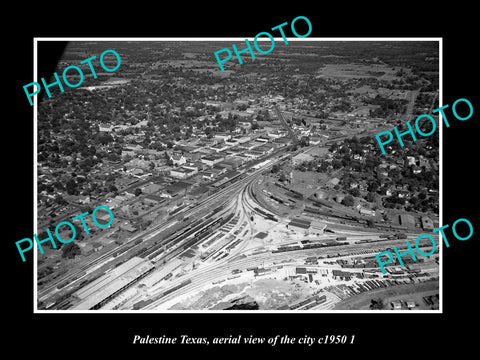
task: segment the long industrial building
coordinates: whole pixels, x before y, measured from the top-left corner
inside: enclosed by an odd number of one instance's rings
[[[134,257],[129,260],[74,293],[73,296],[81,300],[72,308],[76,310],[94,310],[100,308],[117,295],[132,285],[152,272],[155,268],[150,262],[138,257]]]

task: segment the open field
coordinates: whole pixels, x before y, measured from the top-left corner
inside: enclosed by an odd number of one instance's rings
[[[397,72],[390,67],[383,64],[369,64],[367,65],[350,63],[352,64],[327,64],[317,72],[322,76],[329,78],[344,78],[348,79],[357,78],[379,78],[390,81],[399,78],[394,74]]]

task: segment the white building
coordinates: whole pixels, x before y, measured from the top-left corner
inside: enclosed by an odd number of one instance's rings
[[[196,171],[192,169],[188,169],[183,167],[178,167],[180,168],[177,168],[170,170],[170,176],[180,179],[186,179],[192,176],[197,173]]]

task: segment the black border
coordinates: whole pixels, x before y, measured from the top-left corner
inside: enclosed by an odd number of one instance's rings
[[[476,154],[475,150],[476,124],[479,109],[478,92],[474,92],[477,65],[474,8],[457,2],[447,10],[404,2],[393,5],[341,4],[330,6],[320,3],[313,6],[273,5],[264,11],[246,4],[199,5],[197,10],[183,3],[178,10],[168,9],[161,4],[115,5],[102,9],[99,5],[86,5],[73,10],[32,9],[27,13],[21,11],[22,30],[7,39],[5,44],[11,56],[7,57],[7,102],[6,135],[13,140],[4,142],[5,175],[7,179],[6,194],[7,213],[4,255],[8,264],[4,296],[7,314],[15,314],[5,343],[18,351],[25,344],[41,353],[76,349],[110,355],[181,354],[186,351],[201,356],[222,352],[240,354],[248,353],[297,354],[339,354],[389,356],[397,353],[407,356],[431,355],[453,346],[466,350],[474,344],[473,333],[466,327],[475,312],[475,282],[473,266],[478,248],[478,214],[473,210],[476,203]],[[204,37],[252,36],[300,15],[308,17],[313,25],[312,37],[443,37],[443,104],[452,104],[457,98],[468,98],[474,106],[474,116],[466,122],[453,120],[449,129],[444,128],[443,145],[443,198],[444,224],[451,224],[458,218],[468,218],[474,225],[474,237],[464,242],[453,240],[449,249],[444,249],[443,285],[444,314],[166,314],[33,314],[33,257],[22,263],[14,244],[16,240],[33,235],[33,111],[26,100],[22,86],[33,81],[33,36],[154,37]],[[266,337],[287,334],[291,336],[334,334],[356,334],[355,345],[346,346],[288,347],[253,346],[131,345],[134,334],[157,336],[165,335],[178,336],[184,334],[200,337],[237,335]],[[40,73],[51,74],[62,51],[54,48],[41,55]],[[4,34],[12,34],[11,29],[5,29]]]

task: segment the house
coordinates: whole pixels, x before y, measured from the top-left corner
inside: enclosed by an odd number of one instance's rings
[[[345,195],[341,194],[337,194],[334,199],[336,199],[334,200],[338,203],[341,203],[345,197]]]
[[[86,195],[82,196],[82,195],[77,198],[77,202],[81,204],[89,204],[91,200],[89,195]]]
[[[425,167],[427,170],[431,168],[429,161],[423,157],[420,157],[419,162],[419,166],[421,167]]]
[[[253,126],[252,125],[251,122],[246,122],[240,121],[239,123],[238,121],[238,126],[242,128],[249,129]]]
[[[104,132],[110,132],[112,131],[114,126],[112,124],[100,123],[99,126],[99,131]]]
[[[413,174],[418,174],[422,172],[422,168],[415,165],[414,165],[412,169],[413,170]]]
[[[317,136],[313,136],[315,137],[310,137],[310,140],[309,141],[310,145],[316,145],[320,144],[320,143],[322,140],[323,139]]]

